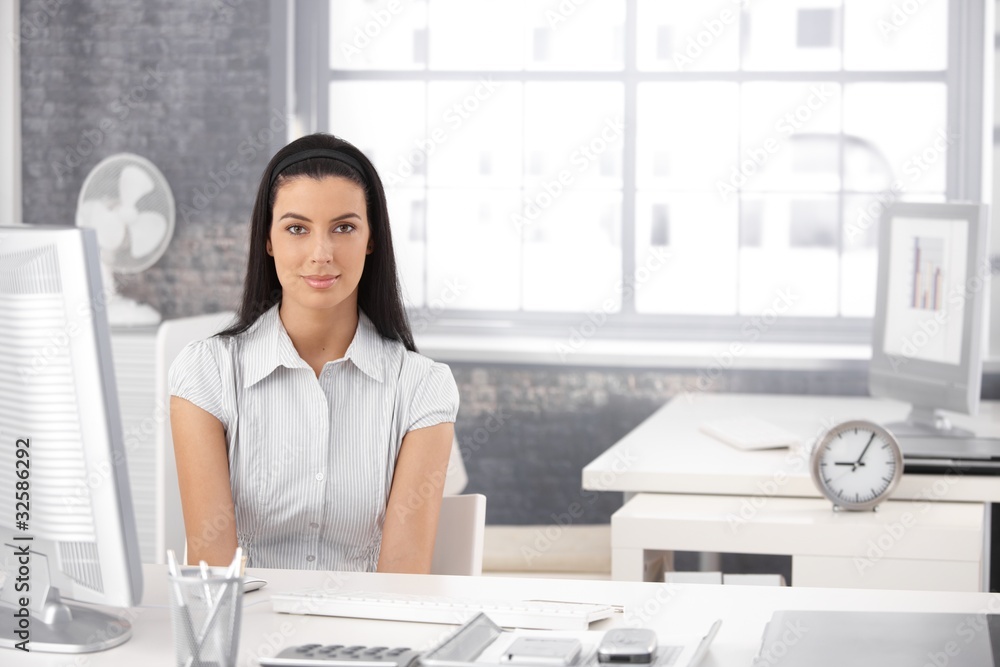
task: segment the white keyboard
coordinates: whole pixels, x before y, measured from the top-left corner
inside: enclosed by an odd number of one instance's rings
[[[727,444],[742,450],[753,450],[783,448],[800,445],[802,440],[798,435],[765,420],[752,416],[717,418],[705,421],[700,424],[701,431]]]
[[[609,617],[614,613],[614,607],[600,604],[544,601],[488,600],[420,595],[389,594],[360,591],[334,592],[310,589],[300,591],[272,594],[271,599],[275,612],[429,623],[462,624],[481,611],[501,627],[558,630],[587,630],[591,622]]]

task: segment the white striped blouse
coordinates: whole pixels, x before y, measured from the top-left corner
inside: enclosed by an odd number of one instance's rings
[[[184,348],[169,370],[169,391],[213,414],[225,427],[238,542],[243,547],[249,565],[268,568],[374,571],[377,567],[383,524],[396,461],[404,435],[411,430],[455,420],[459,402],[458,391],[449,367],[406,349],[402,343],[383,338],[365,314],[359,311],[359,324],[344,357],[325,364],[320,376],[300,357],[281,322],[276,304],[240,335],[192,342]]]

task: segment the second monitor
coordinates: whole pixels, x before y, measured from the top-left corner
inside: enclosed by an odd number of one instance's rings
[[[945,411],[976,415],[979,407],[985,339],[983,324],[991,271],[987,260],[988,232],[987,208],[983,205],[968,203],[896,203],[887,210],[880,224],[878,285],[869,381],[870,395],[910,402],[912,410],[904,422],[885,425],[898,437],[910,464],[915,458],[1000,460],[1000,441],[975,438],[975,434],[953,426]]]

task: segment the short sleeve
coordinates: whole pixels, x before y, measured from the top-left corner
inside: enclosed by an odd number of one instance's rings
[[[228,431],[229,423],[223,407],[222,380],[218,362],[211,348],[212,340],[191,341],[176,357],[168,372],[168,385],[170,394],[187,400],[216,417]]]
[[[442,363],[432,363],[428,369],[427,373],[417,388],[410,408],[409,431],[442,423],[455,421],[459,405],[459,396],[457,386],[449,367]]]

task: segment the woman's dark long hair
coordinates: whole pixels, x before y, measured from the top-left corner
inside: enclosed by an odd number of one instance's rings
[[[265,251],[272,223],[272,212],[278,189],[292,177],[307,177],[319,180],[328,177],[342,177],[356,183],[364,190],[373,252],[367,255],[358,288],[358,304],[384,338],[402,342],[409,351],[416,351],[402,299],[397,273],[384,188],[375,168],[363,153],[350,143],[331,134],[317,133],[297,139],[280,150],[272,157],[261,178],[251,216],[251,232],[248,263],[242,299],[235,324],[216,335],[231,336],[244,332],[266,311],[282,299],[282,290],[275,268],[274,258]],[[296,162],[287,167],[269,188],[270,175],[275,165],[294,153],[317,148],[332,149],[352,157],[361,165],[363,173],[338,160],[319,157]]]

